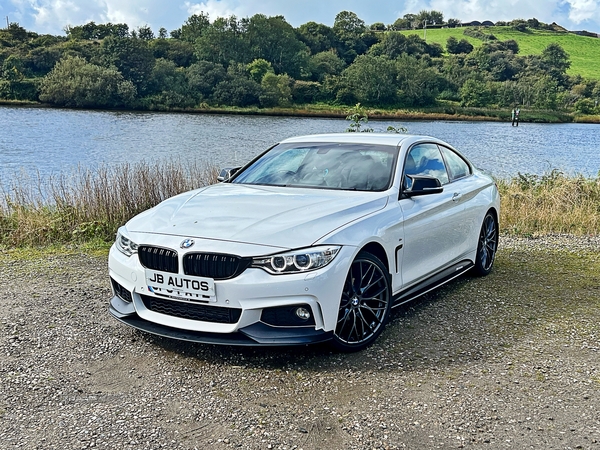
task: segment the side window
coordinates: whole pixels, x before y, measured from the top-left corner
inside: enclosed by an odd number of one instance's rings
[[[433,144],[421,144],[414,146],[409,152],[405,162],[404,175],[428,176],[438,178],[443,185],[448,183],[449,179],[445,164],[437,145]]]
[[[454,180],[465,177],[471,174],[471,170],[469,166],[463,158],[453,151],[445,147],[439,146],[447,163],[451,179]]]

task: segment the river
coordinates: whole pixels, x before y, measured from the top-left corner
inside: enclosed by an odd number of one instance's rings
[[[240,165],[281,139],[296,135],[344,131],[349,123],[342,119],[297,118],[256,116],[66,110],[43,108],[0,107],[0,186],[21,173],[46,176],[74,170],[79,166],[92,168],[100,164],[114,164],[144,161],[150,162],[174,159],[204,161],[220,167]],[[441,121],[372,121],[368,124],[377,131],[383,131],[390,125],[406,127],[411,134],[425,134],[443,139],[464,153],[477,166],[499,177],[506,178],[520,173],[541,174],[558,169],[570,175],[579,174],[590,177],[596,176],[600,170],[600,126],[585,124],[539,124],[521,123],[519,127],[511,127],[510,123]]]

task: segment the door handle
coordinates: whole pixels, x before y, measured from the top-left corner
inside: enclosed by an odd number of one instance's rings
[[[460,193],[454,193],[452,199],[453,202],[457,202],[462,198],[462,194]]]

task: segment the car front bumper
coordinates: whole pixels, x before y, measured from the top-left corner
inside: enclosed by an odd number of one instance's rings
[[[109,310],[112,316],[123,323],[146,332],[166,337],[188,341],[215,344],[253,346],[305,345],[330,340],[333,336],[338,316],[341,291],[356,248],[343,246],[334,261],[324,268],[311,272],[299,274],[271,275],[261,269],[250,268],[234,279],[215,281],[216,301],[201,305],[154,297],[145,286],[145,272],[136,255],[129,257],[122,254],[112,246],[109,256],[109,273],[113,283],[113,297],[110,301]],[[267,309],[303,306],[311,311],[310,326],[287,326],[283,324],[264,323],[262,312]],[[169,305],[174,305],[179,312],[188,309],[202,309],[201,320],[193,320],[186,314],[170,314]],[[148,307],[148,301],[157,300],[167,305],[167,314]]]

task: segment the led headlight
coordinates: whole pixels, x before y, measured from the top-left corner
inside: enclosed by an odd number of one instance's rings
[[[127,256],[131,256],[132,254],[137,253],[138,245],[126,236],[126,230],[123,226],[118,230],[115,244],[116,248],[122,253]]]
[[[324,267],[333,260],[340,250],[340,246],[320,246],[292,251],[264,257],[258,257],[253,259],[252,267],[261,268],[272,274],[277,274],[300,273],[315,270]]]

